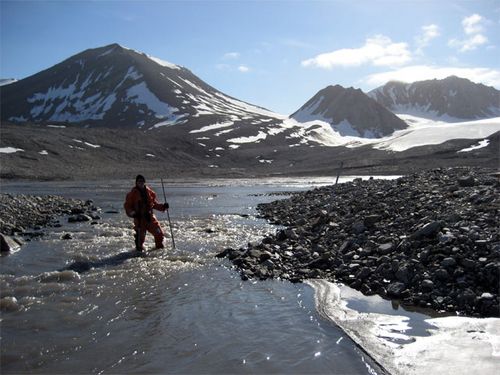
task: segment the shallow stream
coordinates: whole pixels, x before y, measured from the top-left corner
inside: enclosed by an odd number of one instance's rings
[[[315,305],[314,288],[307,284],[294,284],[277,280],[243,282],[228,260],[213,257],[226,247],[240,247],[278,229],[256,216],[256,204],[286,197],[288,192],[299,191],[334,182],[330,179],[302,180],[283,180],[186,182],[166,183],[166,190],[176,247],[172,249],[170,235],[166,238],[166,250],[150,250],[142,257],[133,252],[133,234],[131,222],[122,211],[123,200],[130,187],[124,181],[107,181],[103,183],[2,183],[2,193],[38,194],[55,194],[73,198],[92,199],[101,210],[99,224],[82,223],[70,224],[61,218],[62,227],[46,229],[43,237],[26,243],[19,251],[0,258],[0,296],[12,301],[1,313],[1,373],[93,373],[98,374],[121,373],[256,373],[379,374],[384,373],[339,327],[322,317]],[[398,308],[376,297],[367,299],[347,288],[350,307],[391,314]],[[93,265],[88,271],[79,273],[66,269],[76,262]],[[413,314],[418,332],[423,333],[425,315]],[[157,216],[168,236],[170,232],[166,214],[158,212]],[[149,185],[162,197],[161,185],[156,181]],[[147,235],[147,248],[154,246],[152,236]],[[73,237],[67,241],[60,238],[67,232]]]

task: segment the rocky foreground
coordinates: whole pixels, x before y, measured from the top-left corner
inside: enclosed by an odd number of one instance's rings
[[[98,220],[99,218],[96,213],[97,209],[91,201],[83,201],[75,199],[68,199],[63,197],[51,195],[42,196],[24,195],[0,194],[0,221],[1,251],[8,251],[12,242],[8,237],[15,235],[21,235],[28,238],[44,234],[37,231],[47,226],[60,226],[58,217],[62,215],[71,215],[67,220],[71,222]]]
[[[241,271],[242,279],[282,278],[295,282],[311,278],[321,278],[344,283],[368,295],[376,294],[401,301],[404,305],[413,305],[474,316],[500,316],[499,307],[500,236],[498,223],[500,183],[493,170],[462,168],[429,170],[394,180],[356,180],[349,183],[320,188],[295,195],[288,199],[259,205],[258,209],[264,218],[284,227],[274,235],[264,238],[260,244],[248,244],[246,248],[224,250],[218,257],[228,257]]]

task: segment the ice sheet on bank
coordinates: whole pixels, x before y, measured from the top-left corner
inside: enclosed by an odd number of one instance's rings
[[[319,313],[339,326],[374,359],[393,375],[413,375],[446,374],[458,375],[475,373],[485,375],[497,374],[497,365],[500,360],[500,319],[494,318],[481,319],[461,317],[450,317],[427,319],[425,320],[431,327],[429,336],[411,336],[407,331],[411,330],[407,317],[370,313],[361,313],[347,307],[347,302],[342,299],[340,288],[335,284],[322,280],[310,280],[306,282],[314,288],[316,306]],[[396,340],[402,340],[406,343],[401,344]]]

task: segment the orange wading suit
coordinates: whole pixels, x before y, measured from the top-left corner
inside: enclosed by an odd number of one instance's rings
[[[136,232],[136,249],[142,252],[147,230],[154,236],[156,248],[163,248],[163,241],[164,235],[161,227],[157,219],[153,213],[153,209],[154,209],[164,212],[168,207],[167,203],[163,204],[157,202],[155,192],[144,184],[142,189],[137,185],[127,194],[124,206],[127,216],[134,218],[134,228]]]

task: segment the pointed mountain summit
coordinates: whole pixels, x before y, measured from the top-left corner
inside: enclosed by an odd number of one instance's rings
[[[467,79],[451,76],[441,80],[430,80],[407,83],[392,81],[383,86],[369,92],[368,95],[382,105],[396,113],[416,115],[422,117],[444,120],[470,120],[500,116],[500,91],[492,87],[474,83]]]
[[[292,118],[300,122],[306,122],[316,120],[320,120],[329,123],[333,129],[344,136],[358,136],[368,138],[379,138],[390,134],[397,130],[406,128],[407,124],[374,100],[366,95],[361,90],[352,88],[345,88],[339,85],[329,86],[321,90],[297,111],[290,116]]]
[[[1,91],[2,113],[2,120],[17,123],[68,123],[94,126],[140,128],[149,128],[155,126],[181,124],[202,116],[211,116],[212,121],[223,121],[228,118],[235,119],[275,115],[271,112],[227,96],[206,83],[185,68],[115,44],[107,46],[83,51],[48,69],[26,78],[3,87]]]

